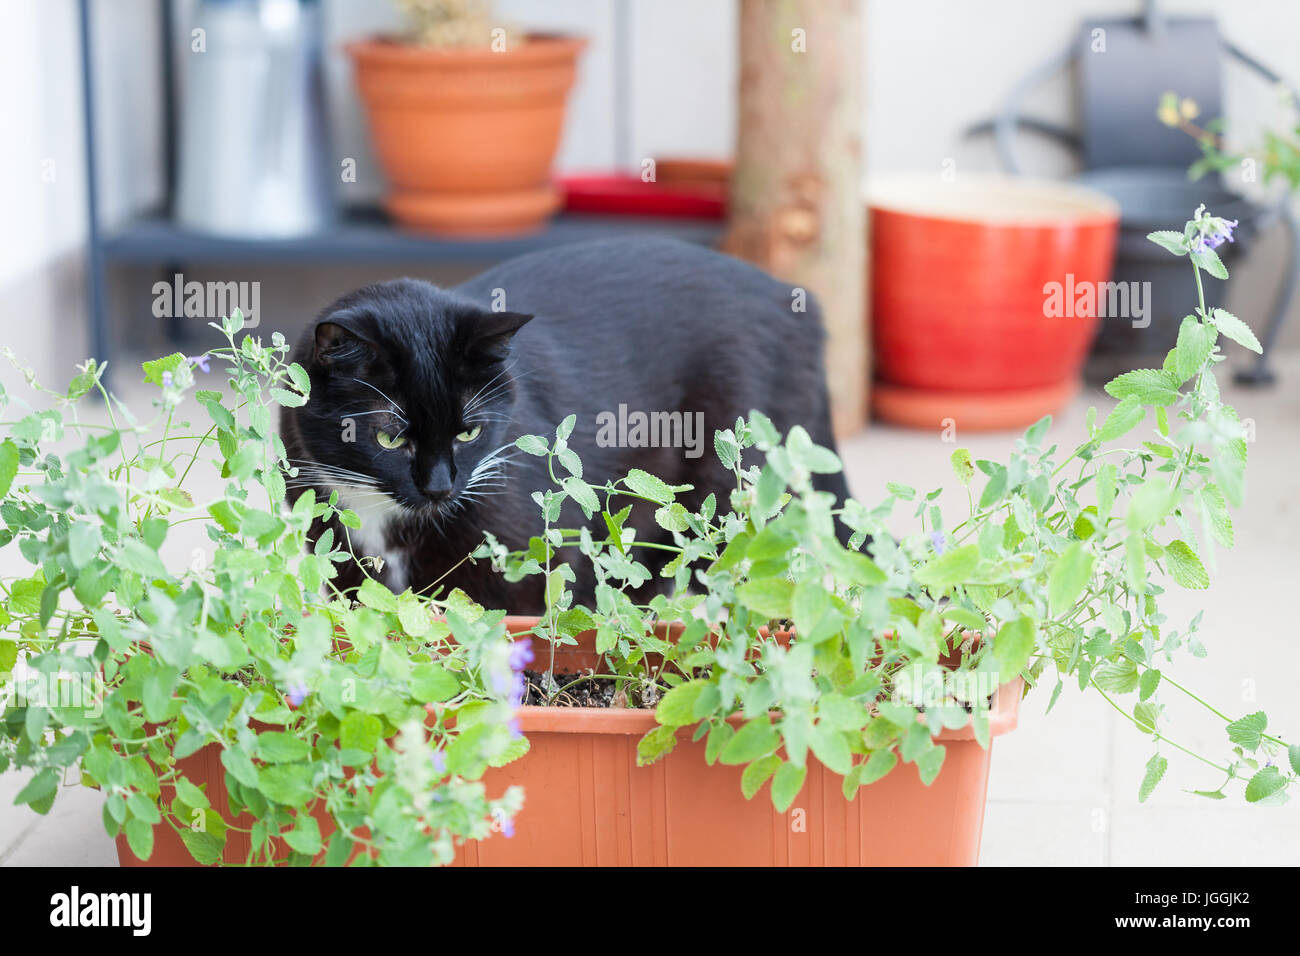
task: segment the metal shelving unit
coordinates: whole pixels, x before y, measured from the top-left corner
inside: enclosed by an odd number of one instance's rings
[[[168,262],[308,264],[312,263],[455,262],[493,262],[562,243],[619,236],[634,232],[653,232],[695,242],[710,242],[717,236],[721,223],[715,220],[683,220],[601,216],[560,215],[537,233],[486,239],[440,239],[404,230],[390,223],[378,209],[348,209],[328,232],[289,239],[246,239],[207,235],[187,230],[163,215],[143,216],[102,237],[99,245],[106,263],[145,264]]]
[[[90,0],[79,0],[88,220],[87,293],[91,353],[104,362],[114,354],[106,286],[107,269],[115,265],[158,265],[161,276],[184,270],[186,264],[258,263],[262,264],[493,263],[533,250],[571,242],[648,232],[704,243],[712,242],[722,230],[717,220],[651,219],[616,216],[560,215],[534,234],[477,240],[440,238],[410,232],[390,222],[378,209],[345,209],[328,231],[290,239],[235,238],[194,232],[175,224],[170,213],[175,188],[177,135],[174,64],[171,49],[174,22],[171,0],[158,0],[160,14],[159,49],[163,87],[164,199],[163,207],[106,229],[99,217],[97,122],[94,91],[93,29]],[[628,13],[625,0],[615,3],[616,43],[625,48],[628,38]],[[615,77],[621,99],[628,100],[626,75]],[[174,322],[168,333],[178,337],[181,328]],[[625,141],[626,129],[613,132]]]

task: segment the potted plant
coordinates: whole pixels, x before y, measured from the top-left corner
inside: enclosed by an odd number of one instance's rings
[[[560,195],[549,176],[563,126],[566,99],[584,41],[573,37],[518,33],[494,20],[487,0],[400,0],[411,26],[403,38],[379,37],[356,41],[346,48],[355,65],[357,85],[366,110],[377,156],[392,186],[385,205],[398,222],[446,235],[492,235],[534,231],[560,207]]]
[[[851,500],[836,516],[855,531],[847,549],[836,539],[831,496],[812,490],[811,473],[838,469],[839,461],[797,428],[782,438],[760,414],[715,437],[715,451],[737,479],[730,502],[708,501],[694,514],[675,500],[682,491],[640,471],[593,488],[567,443],[572,417],[549,439],[526,435],[517,444],[526,453],[545,456],[556,487],[538,496],[545,527],[526,552],[507,554],[491,540],[481,552],[511,577],[545,575],[547,614],[509,624],[541,640],[520,722],[533,747],[521,760],[488,772],[488,785],[522,784],[529,795],[513,842],[467,843],[459,859],[469,864],[586,863],[814,863],[973,864],[977,860],[991,737],[1014,726],[1020,687],[1049,686],[1052,704],[1068,683],[1097,694],[1154,742],[1138,796],[1144,801],[1165,775],[1170,750],[1188,750],[1169,730],[1160,700],[1165,693],[1183,694],[1208,707],[1165,672],[1179,650],[1203,653],[1195,628],[1175,629],[1160,612],[1158,575],[1185,589],[1209,586],[1202,555],[1233,542],[1229,509],[1243,500],[1246,444],[1235,412],[1220,399],[1215,376],[1220,335],[1259,351],[1249,327],[1228,312],[1205,308],[1202,273],[1227,278],[1215,250],[1233,226],[1200,208],[1182,231],[1153,233],[1152,241],[1191,263],[1201,307],[1187,318],[1162,367],[1125,373],[1106,388],[1120,402],[1102,421],[1090,410],[1087,439],[1066,455],[1046,441],[1049,418],[1032,425],[1005,464],[952,454],[955,476],[969,492],[970,515],[947,528],[937,498],[900,485],[874,510]],[[1242,781],[1247,802],[1279,803],[1300,772],[1300,748],[1269,734],[1264,712],[1229,717],[1209,708],[1223,722],[1229,757],[1202,757],[1223,775],[1197,794],[1218,800],[1232,781]],[[654,507],[659,524],[674,533],[673,594],[639,605],[626,596],[647,579],[624,525],[631,504]],[[572,607],[566,592],[572,560],[590,561],[599,582],[595,609]],[[568,497],[609,534],[551,527]],[[919,530],[896,541],[888,533],[887,518],[907,501]],[[1145,424],[1147,439],[1124,448],[1116,442]],[[763,453],[765,465],[743,460],[751,447]],[[771,802],[746,802],[768,784]]]
[[[451,861],[454,839],[480,837],[509,826],[522,795],[515,789],[489,800],[479,779],[488,763],[508,759],[527,745],[509,730],[510,708],[502,694],[467,689],[468,674],[483,670],[474,687],[508,684],[510,647],[503,639],[481,643],[466,626],[452,643],[448,623],[479,612],[462,603],[408,595],[379,606],[342,599],[329,587],[338,553],[329,542],[306,548],[309,523],[335,512],[335,502],[317,502],[310,492],[287,509],[283,448],[270,426],[273,406],[305,402],[309,380],[301,368],[287,364],[284,338],[234,340],[243,323],[238,312],[223,324],[229,346],[192,359],[178,354],[144,364],[145,379],[160,389],[152,418],[140,421],[103,390],[101,366],[90,360],[62,393],[35,386],[51,407],[28,411],[16,396],[3,395],[8,434],[0,444],[0,545],[21,554],[28,572],[1,581],[0,698],[4,705],[0,768],[32,772],[15,801],[46,814],[64,783],[87,784],[104,792],[103,820],[124,864],[365,862],[423,864]],[[78,402],[94,389],[107,401],[108,425],[83,422]],[[206,377],[214,386],[193,392],[203,421],[186,422],[181,399]],[[206,501],[189,490],[205,468],[218,489]],[[427,705],[457,697],[454,714]],[[160,552],[179,546],[182,560],[164,560]],[[355,527],[356,515],[343,511],[339,519]]]
[[[1139,796],[1144,800],[1166,774],[1169,750],[1189,750],[1166,724],[1160,697],[1188,693],[1166,671],[1179,650],[1201,651],[1194,624],[1179,631],[1161,615],[1157,574],[1184,588],[1208,586],[1203,554],[1232,540],[1229,509],[1243,498],[1245,447],[1237,415],[1221,401],[1215,379],[1220,335],[1257,349],[1250,329],[1222,309],[1190,315],[1162,368],[1125,373],[1107,387],[1119,403],[1069,455],[1046,443],[1047,419],[1032,425],[1005,464],[952,454],[954,473],[970,495],[970,517],[948,527],[937,498],[897,484],[876,508],[813,491],[810,476],[841,465],[797,427],[783,437],[758,413],[715,435],[715,452],[737,480],[733,494],[688,511],[675,488],[642,471],[593,485],[569,445],[572,417],[551,436],[520,436],[518,449],[547,459],[555,486],[537,491],[540,533],[519,553],[487,537],[475,554],[511,578],[544,577],[546,613],[527,620],[479,607],[462,594],[395,594],[369,577],[353,595],[333,589],[334,564],[347,558],[327,536],[308,549],[307,528],[334,512],[350,528],[358,517],[310,494],[284,505],[295,471],[270,427],[271,406],[306,402],[308,378],[286,361],[283,338],[238,340],[239,315],[223,323],[229,346],[192,360],[178,354],[144,365],[159,391],[156,432],[110,401],[107,427],[81,422],[76,401],[99,385],[100,367],[89,362],[51,407],[16,418],[0,446],[0,547],[17,548],[31,573],[3,579],[0,688],[6,692],[0,766],[32,772],[17,801],[47,813],[63,779],[103,789],[105,827],[118,838],[122,862],[443,863],[971,863],[977,859],[990,738],[1013,727],[1021,687],[1095,691],[1154,742]],[[1269,733],[1266,715],[1215,711],[1231,749],[1202,795],[1220,799],[1238,781],[1250,803],[1280,803],[1300,772],[1300,749]],[[650,507],[674,541],[665,594],[637,600],[648,577],[627,519],[632,507]],[[1151,236],[1201,274],[1226,275],[1213,249],[1231,225],[1200,210],[1182,231]],[[181,399],[213,360],[227,363],[226,388],[196,391],[206,424],[183,424]],[[595,607],[574,606],[568,587],[577,560],[590,562],[598,582]],[[207,547],[179,566],[158,553],[189,529],[200,528]],[[200,501],[187,489],[194,468],[218,468],[220,493]],[[900,502],[912,507],[917,531],[893,539],[886,525]],[[564,499],[573,499],[592,521],[578,530],[555,527]],[[836,520],[854,532],[846,547],[835,534]],[[68,430],[80,440],[55,455]],[[1144,441],[1116,444],[1142,426]]]

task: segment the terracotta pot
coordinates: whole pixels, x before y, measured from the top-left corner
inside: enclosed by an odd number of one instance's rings
[[[548,179],[564,122],[566,96],[574,81],[576,60],[586,41],[575,38],[537,35],[502,53],[484,49],[429,49],[381,38],[348,44],[377,155],[391,185],[385,207],[398,222],[446,235],[498,235],[536,230],[560,206],[560,193]]]
[[[978,856],[991,751],[980,746],[970,728],[943,731],[937,738],[946,748],[944,767],[930,786],[923,785],[913,764],[901,764],[883,780],[861,788],[852,802],[843,799],[840,777],[821,766],[810,754],[804,788],[787,814],[775,812],[766,787],[748,802],[739,789],[743,767],[706,764],[704,742],[691,743],[692,729],[684,729],[673,752],[648,767],[636,767],[636,741],[656,724],[650,711],[523,707],[518,716],[532,747],[526,756],[485,776],[490,796],[513,784],[525,786],[525,803],[510,839],[500,835],[460,847],[456,863],[472,866],[635,865],[975,865]],[[1019,713],[1020,679],[999,687],[990,723],[993,736],[1013,730]],[[557,648],[557,670],[570,672],[597,664],[590,643],[581,640],[578,646]],[[534,618],[508,618],[507,624],[515,633],[531,628]],[[539,666],[550,649],[537,653]]]
[[[525,788],[525,807],[515,820],[515,835],[465,843],[457,850],[455,866],[653,865],[971,865],[977,864],[992,747],[982,748],[970,727],[943,731],[935,738],[947,748],[943,770],[929,786],[922,783],[913,764],[901,764],[884,779],[860,788],[853,801],[843,799],[840,776],[824,768],[810,753],[804,789],[785,815],[774,811],[766,787],[748,801],[739,789],[743,767],[706,764],[703,741],[692,743],[690,728],[681,730],[675,750],[649,767],[636,767],[636,742],[656,724],[652,711],[526,706],[518,710],[520,725],[532,744],[529,753],[505,767],[489,770],[483,781],[492,797],[514,783]],[[212,807],[228,822],[246,829],[254,822],[249,815],[231,815],[219,745],[210,744],[177,763],[188,780],[205,789]],[[158,825],[151,859],[141,862],[131,852],[124,835],[116,839],[121,866],[197,866],[177,834],[167,825]],[[989,731],[995,737],[1015,729],[1022,683],[1018,679],[997,689]],[[598,665],[593,633],[580,634],[577,645],[556,647],[556,671],[573,672]],[[222,861],[238,865],[248,859],[248,835],[230,830]],[[537,617],[510,616],[506,627],[516,635],[532,629]],[[333,832],[333,821],[320,809],[314,812],[324,837]],[[549,658],[549,648],[538,651],[538,667]],[[172,801],[171,787],[163,787],[163,802]],[[670,626],[661,637],[679,632]]]
[[[877,388],[875,412],[886,421],[939,429],[951,418],[959,430],[1022,427],[1059,408],[1073,395],[1099,321],[1095,295],[1109,279],[1119,222],[1119,207],[1103,194],[1074,185],[963,173],[951,184],[933,176],[899,176],[878,180],[869,187],[871,326]],[[1091,285],[1093,302],[1077,294]]]

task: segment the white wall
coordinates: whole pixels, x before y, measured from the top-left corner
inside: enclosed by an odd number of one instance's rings
[[[727,156],[734,136],[736,0],[498,0],[501,17],[532,28],[582,33],[589,38],[559,159],[562,171],[634,166],[642,157],[672,155]],[[991,115],[1015,81],[1070,40],[1083,16],[1128,15],[1141,9],[1137,0],[865,0],[866,163],[868,170],[936,169],[949,157],[962,169],[997,168],[990,140],[963,141],[962,130],[972,121]],[[4,0],[0,47],[0,204],[7,228],[0,232],[0,333],[5,345],[34,334],[27,311],[54,308],[47,285],[65,293],[85,229],[78,48],[74,0]],[[161,182],[156,0],[94,0],[102,165],[100,177],[104,214],[111,221],[158,200]],[[327,76],[337,157],[358,158],[359,182],[343,187],[347,201],[374,198],[384,187],[368,148],[368,138],[342,46],[349,37],[393,28],[398,21],[389,0],[323,0],[327,39]],[[1300,3],[1295,0],[1166,0],[1169,11],[1218,16],[1224,34],[1300,84]],[[1239,67],[1225,70],[1226,104],[1238,137],[1248,142],[1262,123],[1276,123],[1277,111],[1267,90]],[[1045,85],[1028,103],[1034,113],[1068,123],[1073,117],[1070,79],[1064,75]],[[617,102],[615,12],[621,6],[629,11],[631,40],[625,105]],[[1058,149],[1026,136],[1024,157],[1031,169],[1048,175],[1069,171],[1069,161]],[[194,0],[177,3],[179,61],[183,65]],[[68,331],[81,325],[76,315],[62,312],[45,324]],[[41,177],[53,160],[54,181]]]

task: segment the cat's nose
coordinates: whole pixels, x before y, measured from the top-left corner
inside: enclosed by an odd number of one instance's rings
[[[422,492],[427,499],[436,504],[444,501],[450,497],[453,490],[451,486],[431,485],[422,488]]]
[[[423,494],[427,499],[436,504],[444,501],[450,497],[453,491],[455,474],[452,467],[446,460],[439,460],[433,462],[426,473],[421,476],[417,475],[417,481]]]

